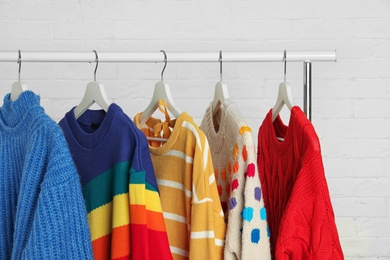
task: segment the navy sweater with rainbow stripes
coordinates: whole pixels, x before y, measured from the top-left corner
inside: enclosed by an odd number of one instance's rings
[[[111,104],[107,112],[100,110],[88,110],[76,120],[73,109],[66,114],[59,124],[62,128],[80,177],[88,214],[88,219],[91,232],[92,246],[95,259],[171,259],[168,241],[157,184],[149,152],[146,138],[117,104]]]

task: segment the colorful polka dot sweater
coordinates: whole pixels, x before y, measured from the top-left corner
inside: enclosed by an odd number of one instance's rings
[[[200,127],[205,133],[209,141],[218,189],[219,194],[225,215],[225,221],[228,223],[224,253],[224,259],[270,259],[269,231],[267,225],[266,215],[259,178],[257,174],[256,157],[252,132],[236,106],[232,101],[228,99],[223,102],[217,109],[213,110],[212,103],[207,109]]]
[[[344,259],[340,244],[333,211],[323,167],[320,145],[315,131],[311,123],[298,106],[291,108],[289,126],[284,125],[279,116],[272,123],[272,109],[268,113],[259,130],[258,139],[258,162],[260,176],[263,188],[264,200],[267,210],[267,218],[271,234],[271,249],[273,257],[277,259]],[[278,137],[283,138],[282,142]]]
[[[40,98],[31,91],[24,91],[15,102],[10,101],[10,93],[5,96],[3,105],[0,109],[0,259],[51,259],[55,260],[72,259],[93,259],[87,216],[79,178],[62,132],[56,123],[45,114],[44,110],[40,105]]]
[[[161,204],[156,180],[145,136],[123,112],[121,108],[115,104],[111,104],[106,114],[103,110],[87,110],[76,121],[73,108],[59,123],[63,130],[81,179],[82,188],[87,210],[92,242],[94,260],[117,259],[172,259],[169,247],[167,234],[161,208]]]
[[[151,155],[161,195],[162,207],[167,228],[170,246],[174,259],[203,259],[207,260],[222,259],[223,253],[223,240],[225,236],[225,228],[224,217],[216,185],[208,142],[204,134],[187,113],[183,112],[176,120],[170,137],[162,146],[154,147],[150,146]],[[146,135],[150,136],[153,131],[149,128],[142,129]],[[133,120],[138,124],[140,113]],[[152,119],[151,121],[158,122]]]

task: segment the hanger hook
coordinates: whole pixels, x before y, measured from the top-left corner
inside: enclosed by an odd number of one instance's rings
[[[287,61],[286,62],[287,59],[286,54],[286,50],[284,50],[283,63],[284,61],[284,82],[286,82],[286,69],[287,65],[286,67]]]
[[[96,50],[93,50],[93,51],[95,54],[95,60],[96,64],[94,72],[94,81],[96,81],[96,74],[98,66],[99,58],[98,60],[98,55]]]
[[[220,70],[220,82],[222,82],[222,50],[220,50],[219,55]]]
[[[20,82],[21,67],[21,52],[19,48],[18,53],[18,59],[17,63],[19,64],[18,75],[18,81]]]
[[[163,81],[163,74],[167,65],[167,56],[165,51],[164,50],[160,50],[160,52],[163,52],[164,56],[164,64],[165,62],[163,69],[161,73],[161,81]]]

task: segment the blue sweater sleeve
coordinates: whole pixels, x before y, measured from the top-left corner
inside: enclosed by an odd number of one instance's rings
[[[93,259],[91,241],[85,205],[82,194],[80,180],[64,138],[60,129],[58,128],[52,142],[48,157],[46,172],[41,186],[41,190],[38,197],[37,206],[32,223],[32,228],[26,246],[22,253],[22,259]]]

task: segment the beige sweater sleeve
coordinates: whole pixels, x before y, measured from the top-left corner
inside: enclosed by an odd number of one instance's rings
[[[237,140],[237,144],[233,152],[231,191],[229,206],[228,227],[224,255],[224,259],[271,259],[270,253],[269,236],[269,232],[266,219],[266,213],[263,200],[259,177],[257,173],[256,161],[253,138],[249,127],[243,126],[240,130],[240,136]]]

